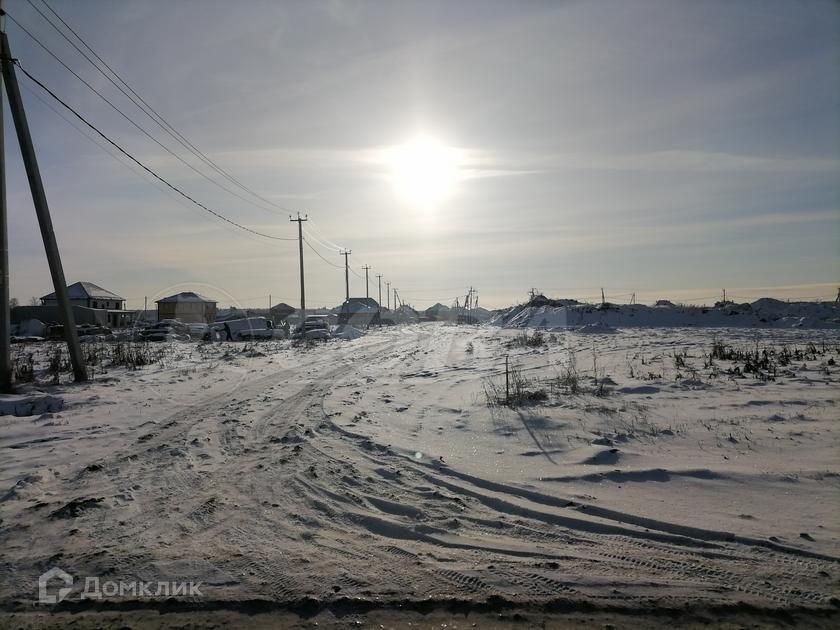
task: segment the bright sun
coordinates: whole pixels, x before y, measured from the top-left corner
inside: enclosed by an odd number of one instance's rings
[[[390,171],[390,178],[399,196],[406,202],[424,209],[432,208],[439,205],[451,195],[459,178],[459,161],[458,151],[431,137],[417,137],[403,144],[391,147],[386,152],[385,161]]]

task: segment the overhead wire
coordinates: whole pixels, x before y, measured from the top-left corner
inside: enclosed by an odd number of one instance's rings
[[[273,240],[292,241],[297,239],[289,237],[279,237],[263,233],[238,223],[198,201],[164,178],[143,163],[114,141],[58,96],[49,88],[25,69],[18,60],[11,60],[25,76],[41,88],[55,100],[83,123],[130,160],[139,166],[145,171],[190,202],[219,219],[244,231],[261,237]]]
[[[70,126],[81,136],[99,148],[110,158],[130,172],[140,180],[151,185],[178,204],[192,211],[197,210],[178,196],[177,196],[153,179],[146,177],[140,169],[132,167],[129,163],[119,158],[115,152],[107,148],[105,144],[98,141],[91,135],[74,123],[33,89],[23,82],[21,86],[38,101]],[[240,232],[224,223],[217,223],[223,229],[240,234],[256,241],[265,242],[249,234]]]
[[[44,0],[43,4],[61,23],[122,85],[118,83],[74,42],[42,11],[31,0],[27,0],[28,4],[65,40],[101,74],[148,117],[189,152],[230,182],[256,198],[284,212],[291,211],[263,197],[242,183],[215,163],[170,124],[139,94]],[[290,241],[297,239],[269,235],[236,222],[198,201],[136,158],[89,121],[48,87],[25,69],[19,61],[13,60],[23,74],[110,145],[156,180],[187,201],[220,220],[242,231],[267,239]],[[14,16],[4,12],[12,22],[50,56],[123,118],[161,148],[204,179],[241,200],[266,210],[261,206],[231,190],[195,167],[157,139],[75,71],[18,20]],[[142,176],[92,137],[87,135],[68,119],[36,94],[29,90],[43,103],[79,132],[121,164],[146,181]],[[306,234],[310,239],[326,249],[341,251],[342,247],[330,240],[313,224]],[[343,267],[327,260],[305,239],[308,247],[326,263],[337,268]],[[362,278],[361,274],[351,267],[350,271],[358,278]],[[154,181],[147,180],[164,192]]]
[[[344,268],[344,266],[333,263],[322,256],[309,242],[305,237],[303,241],[317,256],[327,264],[340,269]]]
[[[117,153],[88,133],[51,104],[26,83],[21,83],[22,87],[37,100],[76,131],[80,135],[103,151],[110,158],[130,172],[140,180],[151,185],[180,205],[192,211],[198,211],[180,197],[174,194],[155,180],[144,175],[140,169],[119,158]],[[217,224],[224,229],[240,234],[254,240],[261,240],[251,235],[240,232],[224,223]]]
[[[341,250],[335,250],[329,246],[324,243],[308,230],[305,228],[303,228],[303,232],[313,241],[325,249],[336,252],[338,252]]]
[[[47,8],[74,36],[131,94],[131,96],[116,83],[95,63],[68,38],[56,25],[33,4],[31,0],[26,1],[86,59],[101,73],[159,126],[194,155],[231,183],[263,202],[283,212],[290,212],[291,210],[268,199],[243,183],[201,151],[158,112],[107,63],[84,39],[77,31],[52,8],[46,0],[40,0]],[[254,206],[269,212],[274,212],[255,203]]]
[[[325,244],[329,245],[328,249],[332,248],[338,251],[347,249],[333,242],[326,237],[324,235],[318,227],[317,223],[310,219],[310,227],[311,231],[315,233]]]
[[[102,58],[79,34],[71,25],[54,10],[46,0],[41,0],[44,5],[79,42],[126,88],[124,89],[118,84],[94,62],[47,16],[31,0],[27,0],[30,6],[62,36],[75,49],[120,91],[159,126],[195,156],[233,184],[254,197],[284,212],[291,211],[264,197],[241,182],[227,171],[221,167],[199,149],[167,121]]]
[[[130,117],[74,70],[42,42],[22,24],[6,11],[5,15],[41,48],[103,101],[112,109],[144,135],[174,158],[198,175],[215,186],[233,196],[247,203],[262,208],[251,200],[228,188],[195,167],[155,137]]]
[[[109,148],[66,116],[45,99],[26,83],[21,83],[21,87],[74,130],[81,136],[93,144],[115,162],[131,173],[141,181],[152,186],[168,198],[192,212],[202,213],[202,210],[185,201],[182,197],[162,185],[139,168],[120,158],[116,151]],[[225,230],[248,238],[254,241],[265,243],[262,239],[246,232],[242,232],[224,222],[215,221],[216,225]]]

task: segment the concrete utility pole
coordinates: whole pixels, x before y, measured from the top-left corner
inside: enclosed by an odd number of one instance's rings
[[[7,214],[5,170],[4,126],[2,100],[2,78],[0,78],[0,299],[2,303],[0,307],[0,392],[7,393],[12,392],[12,379],[10,349],[10,306],[9,283]],[[0,31],[5,32],[5,17],[0,14]],[[3,10],[4,0],[0,0],[0,11]],[[2,60],[4,69],[8,61]]]
[[[387,309],[390,310],[390,281],[386,281],[386,291]]]
[[[349,255],[353,252],[350,250],[345,250],[339,253],[345,257],[345,274],[346,296],[346,301],[349,301],[350,294],[349,293]]]
[[[363,265],[361,268],[365,270],[366,292],[366,298],[369,298],[369,286],[368,273],[371,267],[368,265]]]
[[[302,227],[302,222],[308,221],[308,214],[301,218],[300,213],[297,213],[297,218],[292,218],[290,214],[290,221],[298,223],[299,239],[300,280],[301,302],[299,324],[301,329],[306,318],[305,298],[304,265]]]
[[[87,381],[87,373],[80,345],[73,312],[68,296],[66,282],[45,193],[16,77],[11,61],[12,57],[6,33],[0,34],[0,58],[2,58],[2,72],[11,111],[32,195],[61,317],[74,375],[75,381]],[[9,309],[7,299],[3,309]]]
[[[382,274],[377,274],[376,276],[378,280],[378,312],[381,317],[381,299],[382,293],[381,289],[382,289],[381,285],[382,283],[381,278],[383,277]]]

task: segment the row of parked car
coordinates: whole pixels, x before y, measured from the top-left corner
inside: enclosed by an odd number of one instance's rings
[[[315,315],[307,317],[301,326],[292,331],[287,327],[275,327],[272,321],[264,317],[252,317],[211,324],[197,323],[183,323],[177,320],[162,320],[140,331],[136,336],[147,341],[171,341],[197,339],[208,341],[235,341],[258,340],[285,339],[290,337],[294,339],[329,339],[331,335],[328,323],[325,318]]]

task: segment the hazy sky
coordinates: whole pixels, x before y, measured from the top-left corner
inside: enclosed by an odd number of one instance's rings
[[[105,60],[181,133],[241,181],[282,207],[308,213],[322,238],[351,249],[354,270],[367,263],[419,307],[450,301],[474,285],[489,308],[522,300],[531,286],[555,296],[638,293],[642,298],[705,296],[720,289],[790,287],[777,295],[832,297],[840,271],[840,7],[833,1],[478,1],[123,1],[47,0]],[[68,281],[89,280],[125,296],[133,308],[152,298],[188,289],[247,306],[267,306],[268,296],[297,305],[299,297],[297,243],[256,238],[221,223],[108,155],[36,99],[44,95],[21,75],[20,79]],[[29,39],[16,24],[6,21],[13,54],[28,69],[128,150],[203,203],[256,230],[283,237],[297,236],[287,212],[257,209],[203,180],[130,126]],[[5,109],[12,295],[24,300],[53,291],[11,122]],[[386,149],[419,135],[435,138],[456,154],[458,180],[440,204],[419,206],[393,185]],[[99,75],[23,0],[6,0],[6,9],[62,59],[173,150],[178,146]],[[306,248],[307,305],[336,305],[344,298],[344,271],[328,265]],[[343,256],[312,242],[329,262],[342,266]],[[364,296],[364,281],[351,274],[351,294]]]

